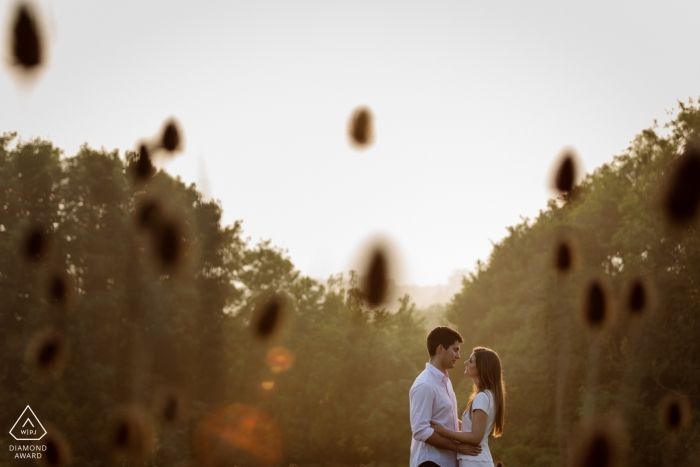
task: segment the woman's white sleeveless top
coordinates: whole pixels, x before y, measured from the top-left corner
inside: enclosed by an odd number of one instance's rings
[[[493,460],[488,445],[488,438],[493,428],[495,417],[495,403],[493,395],[489,389],[478,393],[473,400],[471,410],[472,412],[478,409],[482,410],[488,415],[488,419],[485,433],[480,445],[482,449],[481,453],[476,456],[470,456],[459,454],[457,456],[459,460],[483,462],[484,461],[493,462]],[[472,432],[472,421],[468,410],[466,410],[462,417],[462,432]]]

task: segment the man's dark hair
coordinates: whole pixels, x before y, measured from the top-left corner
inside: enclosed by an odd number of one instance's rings
[[[455,330],[446,326],[440,326],[433,329],[427,336],[427,347],[430,357],[435,356],[438,346],[441,345],[446,349],[456,341],[460,343],[464,343],[462,336]]]

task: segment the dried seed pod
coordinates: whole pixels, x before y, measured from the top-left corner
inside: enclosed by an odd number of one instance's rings
[[[139,146],[139,157],[133,165],[133,173],[136,181],[144,181],[152,178],[156,171],[152,163],[148,149],[144,143]]]
[[[370,263],[363,280],[362,289],[364,299],[369,306],[375,307],[384,303],[387,296],[388,284],[388,267],[386,255],[381,249],[377,248],[373,253]]]
[[[156,415],[157,419],[161,420],[165,423],[170,424],[176,423],[184,418],[186,402],[184,397],[180,390],[173,389],[166,389],[161,391],[155,401],[154,411]]]
[[[171,119],[166,122],[161,139],[161,144],[162,148],[169,152],[173,152],[177,151],[181,149],[181,132],[177,123],[174,119]]]
[[[565,148],[560,154],[555,162],[552,180],[553,188],[560,194],[566,194],[572,192],[580,175],[579,165],[580,166],[578,155],[572,148]]]
[[[177,265],[182,254],[182,239],[177,225],[173,221],[165,220],[158,225],[156,235],[156,251],[161,264],[165,268],[171,268]]]
[[[585,324],[590,328],[597,330],[602,329],[610,325],[614,318],[614,305],[610,288],[606,281],[599,279],[595,279],[590,281],[584,292],[582,311],[582,317]]]
[[[609,467],[620,465],[626,453],[627,438],[626,431],[623,424],[616,418],[608,420],[597,420],[586,428],[578,439],[578,445],[576,449],[576,454],[574,458],[574,467]]]
[[[138,204],[135,215],[137,226],[145,231],[150,237],[153,256],[159,268],[166,272],[174,272],[180,265],[186,253],[187,237],[186,223],[181,222],[179,218],[165,210],[160,203],[152,199],[143,199]]]
[[[676,162],[671,173],[670,179],[663,202],[664,212],[669,223],[676,225],[683,225],[695,219],[700,205],[700,143],[688,144],[683,154]]]
[[[608,438],[599,433],[591,437],[589,447],[585,454],[585,457],[582,466],[609,466],[613,465],[611,457],[612,455],[612,446]]]
[[[286,312],[286,301],[282,295],[274,293],[270,295],[259,303],[254,312],[251,326],[255,336],[261,339],[269,339],[279,329],[281,321],[284,319]]]
[[[557,173],[556,182],[556,187],[559,191],[564,192],[568,192],[572,190],[574,185],[575,169],[573,161],[571,157],[566,157],[562,162],[560,167]]]
[[[571,268],[573,261],[571,249],[567,243],[562,242],[557,245],[556,249],[555,260],[555,264],[558,271],[563,272],[568,272]]]
[[[67,304],[71,296],[70,290],[71,290],[69,278],[64,272],[57,272],[50,277],[48,285],[48,294],[50,303],[61,306]]]
[[[46,429],[46,435],[42,438],[41,443],[46,446],[45,450],[39,461],[40,464],[52,467],[61,467],[70,465],[72,459],[72,455],[70,447],[64,435],[56,428],[47,424]]]
[[[35,368],[37,372],[44,375],[53,374],[60,374],[64,368],[68,359],[68,343],[62,336],[52,329],[48,329],[38,333],[31,339],[24,357],[28,366]]]
[[[399,251],[393,241],[384,235],[374,235],[363,242],[352,264],[352,270],[359,272],[355,276],[355,271],[351,273],[351,292],[357,300],[364,302],[368,307],[379,307],[397,298],[395,284],[403,281],[402,277],[401,256]]]
[[[660,421],[665,428],[672,432],[677,432],[690,427],[692,416],[689,400],[686,396],[675,393],[669,393],[662,401],[660,409]]]
[[[126,456],[135,460],[141,460],[149,453],[153,446],[154,442],[154,433],[151,419],[145,412],[138,408],[133,407],[125,407],[118,411],[112,421],[108,434],[107,445],[112,454],[119,456]]]
[[[65,282],[61,276],[57,275],[53,277],[52,276],[49,288],[50,292],[49,296],[51,297],[52,302],[56,303],[61,304],[65,303],[67,294],[67,286]]]
[[[36,222],[25,233],[23,241],[24,241],[23,249],[26,260],[37,262],[43,261],[47,256],[49,248],[49,231],[40,223]]]
[[[180,404],[178,399],[174,397],[170,397],[166,402],[163,412],[163,420],[170,422],[174,422],[178,417],[180,410]]]
[[[136,220],[138,228],[153,229],[157,227],[161,217],[161,209],[158,203],[153,200],[142,200],[138,205],[136,211]]]
[[[16,11],[16,16],[12,28],[11,51],[13,59],[15,65],[21,67],[26,71],[34,69],[42,63],[44,54],[41,34],[37,18],[32,8],[26,3],[20,3]]]
[[[374,136],[374,118],[372,113],[368,107],[358,107],[353,113],[350,118],[348,125],[348,133],[350,141],[357,149],[365,149],[373,142]]]
[[[644,277],[634,277],[627,284],[624,295],[626,308],[629,314],[633,316],[641,316],[649,314],[656,306],[656,293],[651,281]]]
[[[629,307],[631,312],[636,314],[642,312],[646,306],[647,299],[645,290],[642,283],[638,281],[636,281],[632,284],[629,299]]]
[[[572,238],[561,238],[555,245],[553,259],[554,267],[558,273],[564,275],[574,270],[578,263],[578,258],[579,256],[577,244]]]

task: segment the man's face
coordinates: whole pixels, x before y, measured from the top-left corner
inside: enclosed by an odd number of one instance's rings
[[[441,344],[438,348],[438,352],[442,349],[441,360],[442,367],[446,369],[450,369],[454,368],[456,361],[461,358],[459,353],[461,344],[457,339],[455,342],[446,348],[443,349]]]

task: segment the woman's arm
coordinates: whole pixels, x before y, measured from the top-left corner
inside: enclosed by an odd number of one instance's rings
[[[477,445],[473,445],[466,443],[458,443],[434,432],[429,438],[425,440],[426,443],[438,448],[453,451],[465,455],[476,456],[481,452],[482,448]]]
[[[488,420],[488,415],[482,409],[474,409],[472,415],[472,432],[465,432],[448,430],[435,422],[431,421],[431,427],[439,434],[450,439],[463,443],[467,443],[475,445],[479,445],[484,437]]]

